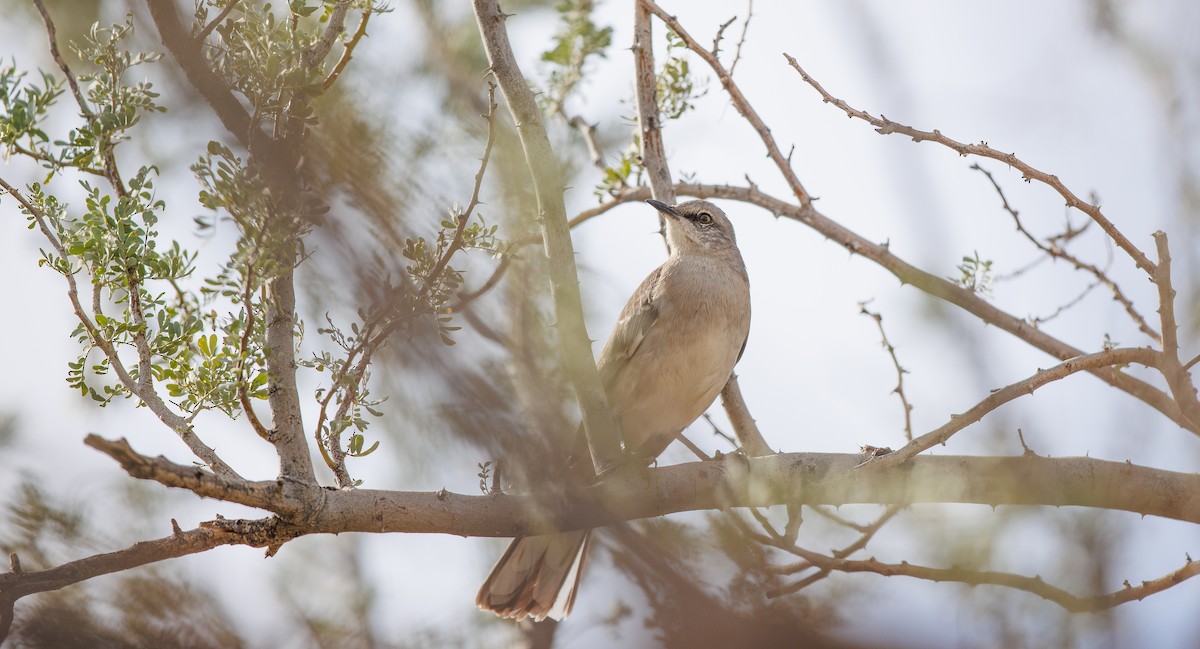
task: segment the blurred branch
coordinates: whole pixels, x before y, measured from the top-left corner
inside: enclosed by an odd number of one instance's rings
[[[898,133],[909,136],[915,141],[932,141],[954,150],[962,156],[972,155],[994,159],[1020,170],[1027,181],[1036,180],[1052,188],[1064,198],[1068,206],[1077,209],[1091,217],[1133,260],[1137,266],[1153,277],[1156,267],[1144,253],[1130,242],[1102,212],[1099,206],[1088,203],[1079,198],[1055,175],[1045,173],[1027,164],[1012,153],[1005,154],[992,148],[982,141],[978,144],[966,144],[942,135],[939,130],[922,131],[890,120],[883,116],[877,118],[870,114],[852,107],[844,101],[830,94],[800,67],[796,59],[785,53],[784,56],[805,82],[819,92],[826,103],[831,103],[853,118],[859,118],[876,127],[876,131],[883,135]]]
[[[513,54],[505,26],[507,15],[501,11],[497,0],[474,0],[474,9],[491,68],[507,101],[517,127],[536,195],[545,250],[548,261],[560,349],[565,369],[580,403],[590,451],[596,471],[600,473],[616,464],[621,454],[615,422],[596,368],[584,322],[573,249],[568,227],[563,196],[564,182],[544,126],[540,110]]]
[[[1040,251],[1049,257],[1055,259],[1063,259],[1079,270],[1089,273],[1099,282],[1105,285],[1113,293],[1113,298],[1121,304],[1140,330],[1156,342],[1161,342],[1161,335],[1150,326],[1117,284],[1107,276],[1105,271],[1092,264],[1085,263],[1066,251],[1062,246],[1057,244],[1050,246],[1043,243],[1031,234],[1024,226],[1017,210],[1010,205],[1003,190],[995,179],[992,173],[977,164],[972,164],[970,168],[983,174],[991,184],[999,197],[1003,208],[1012,218],[1018,231]],[[1067,236],[1062,239],[1069,239],[1072,231],[1068,230]]]

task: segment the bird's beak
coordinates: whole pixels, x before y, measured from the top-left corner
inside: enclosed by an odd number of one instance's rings
[[[661,201],[653,199],[645,201],[650,205],[665,215],[676,218],[680,218],[682,215],[671,206]]]

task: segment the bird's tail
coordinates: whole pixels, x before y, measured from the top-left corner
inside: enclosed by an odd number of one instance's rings
[[[549,617],[559,621],[571,612],[592,530],[584,530],[566,533],[518,538],[513,540],[482,586],[477,597],[477,606],[503,617],[519,620],[528,618],[539,621]]]

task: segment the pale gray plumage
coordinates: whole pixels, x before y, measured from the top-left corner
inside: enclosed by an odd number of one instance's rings
[[[745,345],[750,325],[750,303],[748,279],[731,223],[720,208],[706,201],[692,200],[672,206],[655,200],[647,201],[665,216],[669,258],[645,279],[625,306],[599,359],[598,368],[627,452],[648,463],[710,406],[727,381]],[[514,539],[481,588],[476,601],[480,608],[514,619],[563,619],[571,610],[591,530]]]

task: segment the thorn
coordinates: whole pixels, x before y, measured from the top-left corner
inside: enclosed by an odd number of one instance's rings
[[[22,574],[23,571],[20,562],[18,554],[14,552],[9,554],[10,568],[11,573],[18,575]],[[1190,563],[1190,556],[1189,561]]]
[[[173,536],[177,536],[182,535],[182,531],[179,525],[176,520],[177,519],[172,518],[170,522],[171,522]]]

